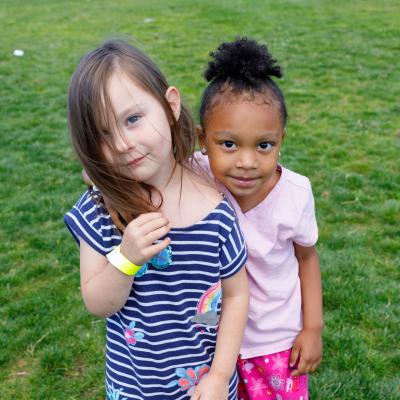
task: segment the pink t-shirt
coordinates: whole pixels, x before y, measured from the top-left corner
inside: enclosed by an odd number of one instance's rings
[[[219,188],[223,191],[234,207],[248,246],[248,259],[246,265],[250,288],[250,305],[249,316],[241,349],[241,358],[248,358],[275,353],[290,348],[302,327],[301,289],[298,273],[298,262],[295,256],[293,242],[308,248],[316,243],[318,236],[318,230],[315,215],[313,196],[309,179],[281,166],[281,178],[265,199],[254,208],[244,213],[228,190],[219,183]],[[195,157],[206,172],[212,177],[207,157],[196,152]]]

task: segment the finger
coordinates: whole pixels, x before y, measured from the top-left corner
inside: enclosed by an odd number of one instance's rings
[[[196,389],[195,391],[191,397],[191,399],[189,400],[199,400],[200,398],[198,394],[198,392]]]
[[[145,247],[146,245],[150,245],[152,244],[164,236],[169,232],[170,228],[167,226],[163,226],[149,233],[143,238],[145,242]]]
[[[171,240],[170,238],[165,238],[160,242],[153,245],[143,251],[143,254],[145,258],[149,260],[154,256],[159,253],[169,245]]]
[[[296,365],[296,363],[298,360],[300,350],[301,349],[296,346],[294,346],[291,351],[290,360],[289,366],[292,368]]]
[[[164,216],[159,212],[148,212],[150,213],[145,213],[140,215],[129,223],[132,223],[138,227],[143,225],[148,222],[158,218],[162,218]]]
[[[168,221],[166,218],[162,217],[161,218],[157,218],[147,222],[137,228],[140,229],[140,234],[143,235],[147,235],[152,233],[156,230],[163,227],[168,227],[168,231],[169,229],[168,225]]]
[[[305,374],[307,370],[308,365],[305,359],[301,357],[300,358],[300,362],[299,360],[298,366],[292,373],[291,375],[294,376],[299,376]]]
[[[317,365],[318,364],[314,363],[313,364],[312,363],[308,369],[307,373],[311,373],[315,372],[316,368],[317,370]]]

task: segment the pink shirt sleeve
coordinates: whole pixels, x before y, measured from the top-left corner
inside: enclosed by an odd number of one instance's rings
[[[305,247],[310,247],[316,244],[318,237],[318,230],[316,218],[315,213],[315,208],[314,199],[311,187],[311,184],[309,184],[309,189],[306,196],[303,211],[301,217],[297,226],[294,233],[293,241],[298,244]]]

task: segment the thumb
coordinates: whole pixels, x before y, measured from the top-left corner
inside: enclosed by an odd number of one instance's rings
[[[294,345],[291,351],[290,359],[290,363],[289,364],[290,368],[292,368],[295,366],[299,356],[300,350],[299,346]]]
[[[197,393],[196,391],[191,397],[191,399],[189,400],[199,400],[200,399],[198,394]]]

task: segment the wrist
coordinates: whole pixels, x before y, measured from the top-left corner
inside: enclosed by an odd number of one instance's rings
[[[315,324],[304,325],[302,330],[314,333],[321,334],[323,330],[324,326],[323,322]]]
[[[120,245],[119,245],[106,255],[109,263],[126,275],[133,276],[139,272],[142,267],[141,265],[137,265],[133,263],[122,254],[120,250]]]
[[[208,374],[209,375],[214,378],[221,382],[226,383],[228,384],[230,380],[233,373],[232,371],[232,374],[229,374],[225,369],[224,371],[216,368],[212,368],[214,367],[212,365],[211,368]]]

